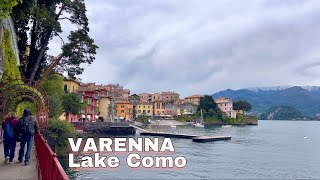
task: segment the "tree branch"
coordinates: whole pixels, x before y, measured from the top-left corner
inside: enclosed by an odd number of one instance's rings
[[[50,37],[53,31],[53,27],[49,28],[47,32],[43,43],[39,51],[39,54],[37,58],[33,68],[29,77],[30,81],[29,83],[31,84],[32,80],[34,80],[34,77],[39,67],[40,62],[44,55],[44,53],[49,43]],[[55,20],[59,20],[58,19],[65,7],[63,4],[55,19]]]
[[[58,18],[58,20],[62,20],[66,19],[70,21],[73,21],[68,17],[64,17],[62,18]]]
[[[41,79],[39,80],[38,84],[41,84],[47,76],[54,68],[55,67],[60,63],[60,61],[63,57],[64,56],[62,52],[61,54],[58,55],[55,59],[49,66],[42,75]]]

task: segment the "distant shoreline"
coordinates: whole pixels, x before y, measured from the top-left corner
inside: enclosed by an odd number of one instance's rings
[[[298,119],[300,120],[287,120],[289,119],[285,120],[278,120],[280,119],[276,120],[275,119],[269,120],[260,119],[258,120],[265,121],[320,121],[320,120],[304,120]]]

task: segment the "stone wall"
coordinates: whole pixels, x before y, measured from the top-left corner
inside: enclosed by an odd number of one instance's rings
[[[85,123],[84,124],[83,129],[85,133],[93,134],[110,135],[128,135],[135,134],[135,130],[133,127],[129,126],[129,123],[127,122],[87,122]]]

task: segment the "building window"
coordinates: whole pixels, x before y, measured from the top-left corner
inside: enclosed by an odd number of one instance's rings
[[[145,107],[146,106],[142,107],[145,108]]]
[[[148,110],[148,113],[150,113],[150,110]]]
[[[91,105],[92,103],[92,98],[88,98],[88,105]]]
[[[121,113],[124,113],[124,110],[121,110]]]
[[[64,85],[64,90],[66,94],[67,92],[67,85]]]

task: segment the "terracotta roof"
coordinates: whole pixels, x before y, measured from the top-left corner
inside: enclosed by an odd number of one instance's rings
[[[63,81],[71,81],[76,83],[80,85],[80,82],[76,81],[76,80],[64,78]]]
[[[186,99],[191,98],[200,98],[204,96],[200,95],[192,95],[187,97],[186,98]]]

